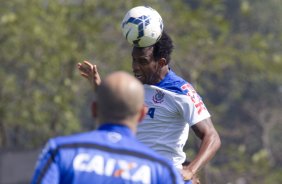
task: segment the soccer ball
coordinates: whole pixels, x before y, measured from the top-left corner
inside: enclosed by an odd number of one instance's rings
[[[145,47],[150,46],[156,43],[160,38],[162,34],[163,30],[163,23],[162,19],[160,15],[157,11],[152,8],[148,6],[138,6],[129,10],[126,14],[122,22],[122,29],[123,35],[129,43],[137,47]]]

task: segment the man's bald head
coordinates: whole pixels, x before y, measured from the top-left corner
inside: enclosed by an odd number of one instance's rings
[[[101,84],[97,89],[97,113],[98,117],[101,122],[121,123],[139,115],[140,111],[143,107],[144,101],[144,90],[142,85],[136,78],[129,74],[125,72],[119,71],[120,72],[115,72],[109,75],[103,80]]]

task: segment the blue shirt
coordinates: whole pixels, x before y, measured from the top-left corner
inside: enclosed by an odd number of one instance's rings
[[[123,183],[130,184],[139,184],[143,183],[160,184],[165,184],[184,183],[179,173],[171,163],[153,151],[137,141],[129,128],[121,125],[111,124],[105,124],[95,131],[50,139],[43,150],[36,167],[31,184],[41,183],[46,184],[90,184],[88,183],[115,184]]]

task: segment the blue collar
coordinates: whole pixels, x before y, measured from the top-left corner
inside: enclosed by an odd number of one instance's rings
[[[126,126],[118,124],[108,123],[103,123],[98,129],[98,130],[111,131],[119,133],[124,136],[133,137],[135,137],[133,133],[130,128],[129,128]]]
[[[156,84],[154,85],[156,86],[163,89],[179,94],[184,94],[186,95],[188,91],[182,89],[182,86],[187,83],[184,79],[178,76],[170,69],[168,73],[166,75],[163,80]]]
[[[170,68],[168,72],[165,76],[164,79],[157,83],[153,85],[158,86],[159,86],[159,87],[163,85],[163,83],[164,83],[169,80],[173,77],[174,73]]]

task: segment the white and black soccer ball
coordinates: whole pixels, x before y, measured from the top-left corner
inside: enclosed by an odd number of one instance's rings
[[[148,6],[138,6],[129,10],[126,14],[122,22],[122,31],[124,36],[129,43],[137,47],[145,47],[150,46],[156,43],[160,38],[162,34],[163,30],[163,22],[162,18],[158,12],[152,8]]]

